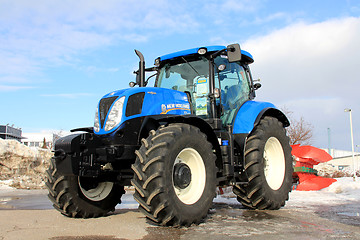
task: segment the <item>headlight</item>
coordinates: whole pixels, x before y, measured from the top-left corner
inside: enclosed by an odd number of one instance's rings
[[[100,131],[99,118],[98,107],[96,110],[94,122],[94,130],[95,132],[99,132]]]
[[[114,103],[110,110],[108,114],[107,119],[105,126],[105,131],[109,131],[111,130],[121,122],[123,107],[125,96],[123,96]]]
[[[203,47],[198,49],[198,53],[199,55],[203,55],[207,53],[207,48]]]

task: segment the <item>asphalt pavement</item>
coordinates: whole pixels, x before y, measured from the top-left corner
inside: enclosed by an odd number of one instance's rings
[[[55,210],[47,198],[45,190],[0,190],[0,239],[53,239],[57,240],[68,239],[79,239],[83,240],[96,239],[104,240],[113,239],[145,239],[149,240],[166,239],[194,239],[198,240],[205,239],[265,239],[269,240],[292,239],[360,239],[360,226],[359,207],[360,202],[356,201],[343,205],[337,206],[319,204],[305,207],[292,204],[288,207],[277,211],[254,211],[245,209],[239,204],[232,202],[215,202],[207,218],[201,225],[184,228],[159,227],[148,221],[138,210],[130,192],[123,196],[123,203],[117,206],[116,211],[105,217],[93,219],[74,219],[65,217]]]

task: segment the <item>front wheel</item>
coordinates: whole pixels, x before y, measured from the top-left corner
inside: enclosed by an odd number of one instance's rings
[[[50,167],[46,172],[47,178],[46,186],[49,192],[48,197],[53,203],[54,208],[61,212],[64,216],[79,218],[90,218],[104,216],[109,212],[115,210],[116,205],[121,202],[120,199],[125,192],[123,186],[120,186],[112,182],[101,182],[94,179],[75,176],[63,176],[57,171],[55,158],[52,157]]]
[[[216,177],[215,156],[212,150],[212,146],[207,140],[206,136],[196,127],[185,124],[171,124],[156,131],[151,131],[148,139],[143,139],[141,148],[136,152],[137,158],[132,167],[135,174],[132,183],[136,190],[134,196],[135,200],[139,202],[139,209],[150,219],[158,224],[172,226],[188,226],[194,223],[197,224],[206,216],[209,209],[215,196],[216,182]]]
[[[283,126],[276,118],[270,117],[264,117],[255,128],[246,140],[244,169],[248,177],[249,185],[242,186],[238,185],[234,186],[233,191],[237,196],[239,201],[246,207],[253,209],[278,209],[285,205],[285,201],[288,200],[288,195],[291,190],[292,185],[293,161],[291,153],[291,149],[289,143],[289,139]]]

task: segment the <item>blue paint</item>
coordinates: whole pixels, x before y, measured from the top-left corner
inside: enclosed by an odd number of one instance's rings
[[[253,130],[256,119],[261,111],[267,108],[277,108],[271,103],[267,102],[247,101],[242,105],[237,114],[234,121],[233,134],[237,134],[244,133],[248,134],[249,133]]]
[[[160,57],[160,61],[162,61],[178,57],[183,56],[191,55],[192,54],[196,54],[200,48],[204,48],[205,47],[199,47],[199,48],[195,48],[181,51],[173,53],[168,54]],[[208,52],[213,52],[222,50],[226,48],[225,46],[208,46],[206,47]]]
[[[205,46],[207,47],[202,47],[190,49],[172,53],[170,54],[164,55],[160,57],[160,61],[168,60],[171,59],[183,56],[185,56],[193,54],[197,54],[198,50],[201,48],[206,48],[208,52],[214,52],[226,49],[226,46]],[[250,63],[251,62],[253,62],[253,56],[248,52],[244,50],[241,50],[242,55],[243,55],[251,59]]]
[[[164,88],[146,87],[141,88],[131,88],[115,91],[105,95],[103,98],[118,96],[117,100],[125,95],[125,99],[123,107],[122,118],[120,123],[110,131],[105,131],[104,128],[106,126],[101,126],[100,131],[95,133],[99,135],[112,133],[117,130],[121,125],[124,122],[131,119],[145,116],[166,114],[183,115],[191,114],[190,107],[186,93]],[[145,92],[144,100],[141,113],[132,116],[126,117],[125,114],[128,98],[132,95],[141,92]],[[108,116],[106,116],[105,123],[106,123]]]

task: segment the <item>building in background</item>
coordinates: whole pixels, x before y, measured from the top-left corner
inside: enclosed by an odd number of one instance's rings
[[[23,133],[23,139],[20,141],[25,145],[31,147],[44,147],[44,143],[45,143],[47,148],[50,149],[52,149],[53,145],[56,140],[60,138],[60,136],[54,133],[41,132],[39,133]]]
[[[330,161],[328,163],[335,167],[339,170],[352,170],[353,168],[353,162],[352,155],[348,156],[334,158]],[[359,170],[360,162],[360,155],[359,153],[355,153],[357,154],[354,154],[355,166],[355,170]]]
[[[334,158],[328,162],[326,163],[333,166],[337,168],[337,170],[352,170],[353,168],[353,164],[352,151],[339,150],[335,149],[330,149],[330,155]],[[355,166],[354,166],[356,170],[359,170],[360,164],[360,153],[356,152],[354,154]],[[327,149],[323,149],[324,151],[329,152],[329,150]]]
[[[0,125],[0,138],[5,139],[9,139],[16,140],[20,142],[23,137],[22,136],[22,132],[21,128],[15,128],[13,124],[11,127],[8,123],[7,125]]]

